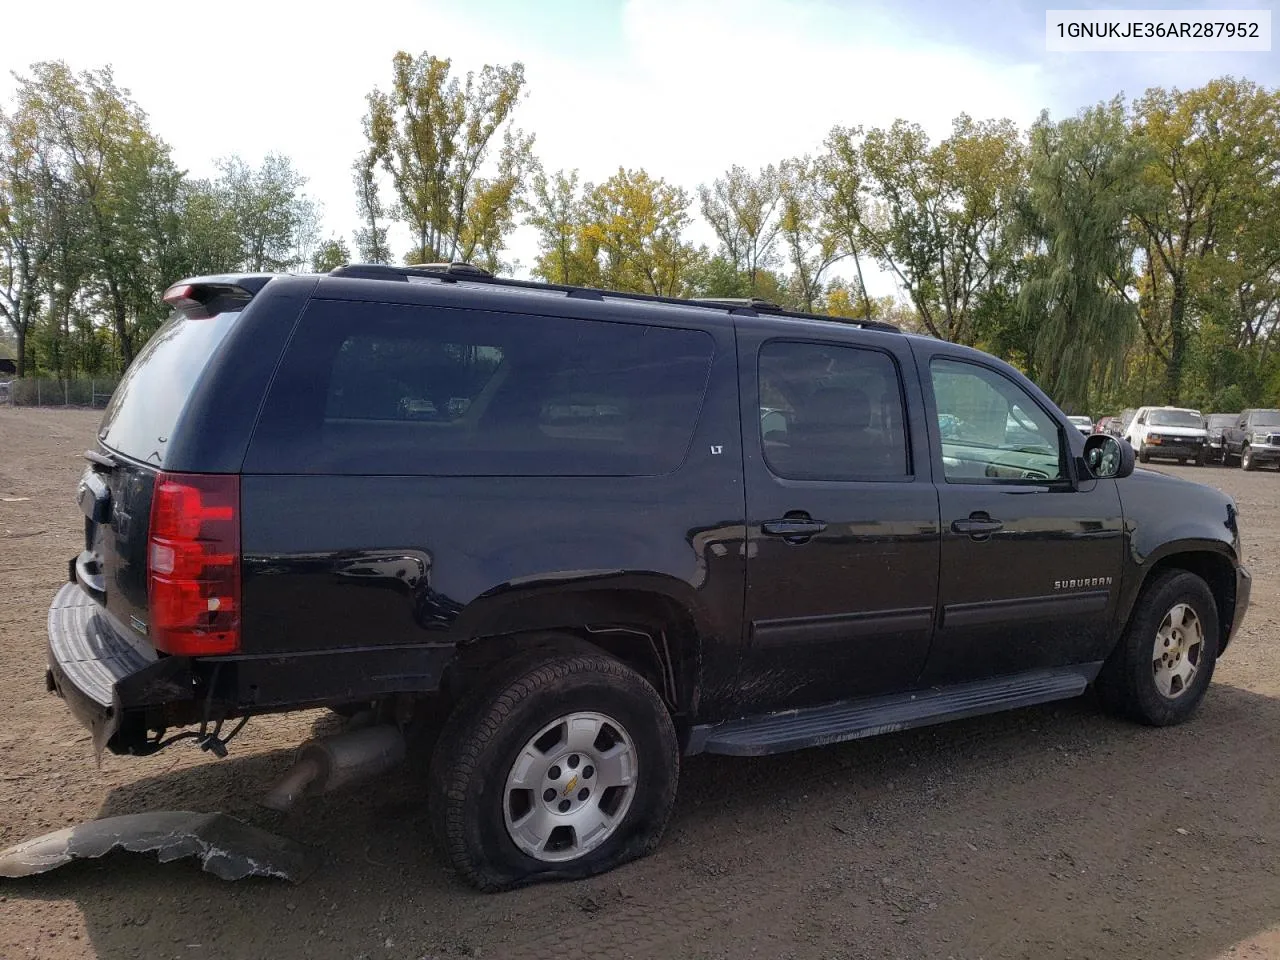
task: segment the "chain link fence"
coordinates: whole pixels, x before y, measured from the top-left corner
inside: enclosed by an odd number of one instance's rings
[[[86,378],[74,379],[22,378],[0,383],[0,403],[12,406],[37,406],[105,408],[118,382],[118,378]]]

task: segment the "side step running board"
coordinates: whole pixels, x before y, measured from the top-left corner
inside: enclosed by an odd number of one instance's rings
[[[842,701],[815,707],[781,712],[692,728],[687,754],[704,752],[740,756],[766,755],[858,739],[953,720],[1075,697],[1082,694],[1102,664],[1083,664],[1067,668],[1032,672],[948,687],[915,691],[891,696]]]

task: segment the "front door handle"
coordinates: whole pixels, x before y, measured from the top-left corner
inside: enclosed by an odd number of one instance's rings
[[[967,535],[978,541],[986,540],[992,533],[1003,529],[1003,523],[982,512],[971,513],[970,518],[954,520],[951,526],[953,532]]]
[[[813,536],[820,533],[826,529],[828,523],[807,517],[794,516],[762,522],[761,530],[768,535],[782,537],[787,543],[803,543]]]

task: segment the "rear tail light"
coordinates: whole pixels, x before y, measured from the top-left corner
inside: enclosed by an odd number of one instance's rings
[[[156,649],[176,655],[206,655],[232,653],[240,648],[240,529],[238,476],[161,473],[156,476],[151,511],[148,550],[148,576],[152,639]]]

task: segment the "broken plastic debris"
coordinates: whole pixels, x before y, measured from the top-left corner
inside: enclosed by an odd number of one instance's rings
[[[299,843],[249,825],[222,813],[202,813],[187,811],[155,811],[104,818],[70,827],[17,844],[0,852],[0,877],[17,878],[43,873],[78,859],[98,858],[115,849],[141,853],[155,852],[161,864],[185,857],[199,857],[204,870],[224,880],[238,880],[249,876],[272,877],[299,883],[315,869],[314,853]]]

